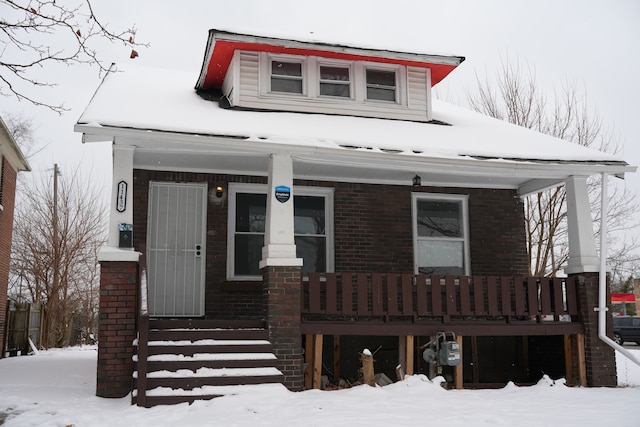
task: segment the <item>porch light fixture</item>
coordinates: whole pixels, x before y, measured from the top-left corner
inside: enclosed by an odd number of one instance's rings
[[[421,178],[420,176],[416,174],[413,179],[413,186],[416,187],[420,187],[421,185]]]
[[[223,186],[219,185],[210,191],[209,196],[210,203],[214,205],[223,205],[227,197],[227,193],[224,188]]]

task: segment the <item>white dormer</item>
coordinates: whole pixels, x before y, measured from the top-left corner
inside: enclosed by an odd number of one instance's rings
[[[431,87],[462,62],[463,58],[409,53],[403,53],[249,36],[211,31],[205,61],[196,89],[220,89],[230,107],[267,110],[346,115],[427,122],[432,120],[431,109]],[[437,82],[433,79],[434,70],[437,75]]]

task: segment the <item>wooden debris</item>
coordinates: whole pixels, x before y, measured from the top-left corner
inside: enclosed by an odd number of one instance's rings
[[[396,373],[398,380],[399,381],[403,381],[405,377],[405,373],[403,368],[401,364],[398,364],[396,367]]]
[[[369,350],[365,349],[361,356],[362,367],[362,371],[364,383],[370,386],[375,386],[375,377],[373,361],[374,362],[373,356]]]

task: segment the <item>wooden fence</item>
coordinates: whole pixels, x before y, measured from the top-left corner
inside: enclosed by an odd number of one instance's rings
[[[30,351],[29,337],[36,348],[40,348],[41,344],[43,313],[43,308],[41,304],[37,303],[17,303],[10,300],[7,312],[7,337],[6,348],[4,349],[6,356],[27,355]]]

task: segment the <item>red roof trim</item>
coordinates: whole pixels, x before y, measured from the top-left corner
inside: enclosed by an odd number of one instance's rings
[[[302,48],[268,44],[237,41],[217,40],[214,47],[202,85],[202,89],[220,88],[222,84],[235,50],[253,51],[306,56],[316,56],[331,59],[366,61],[429,68],[431,72],[432,87],[443,79],[457,66],[445,64],[439,64],[385,57],[361,55],[349,53],[311,48]]]

